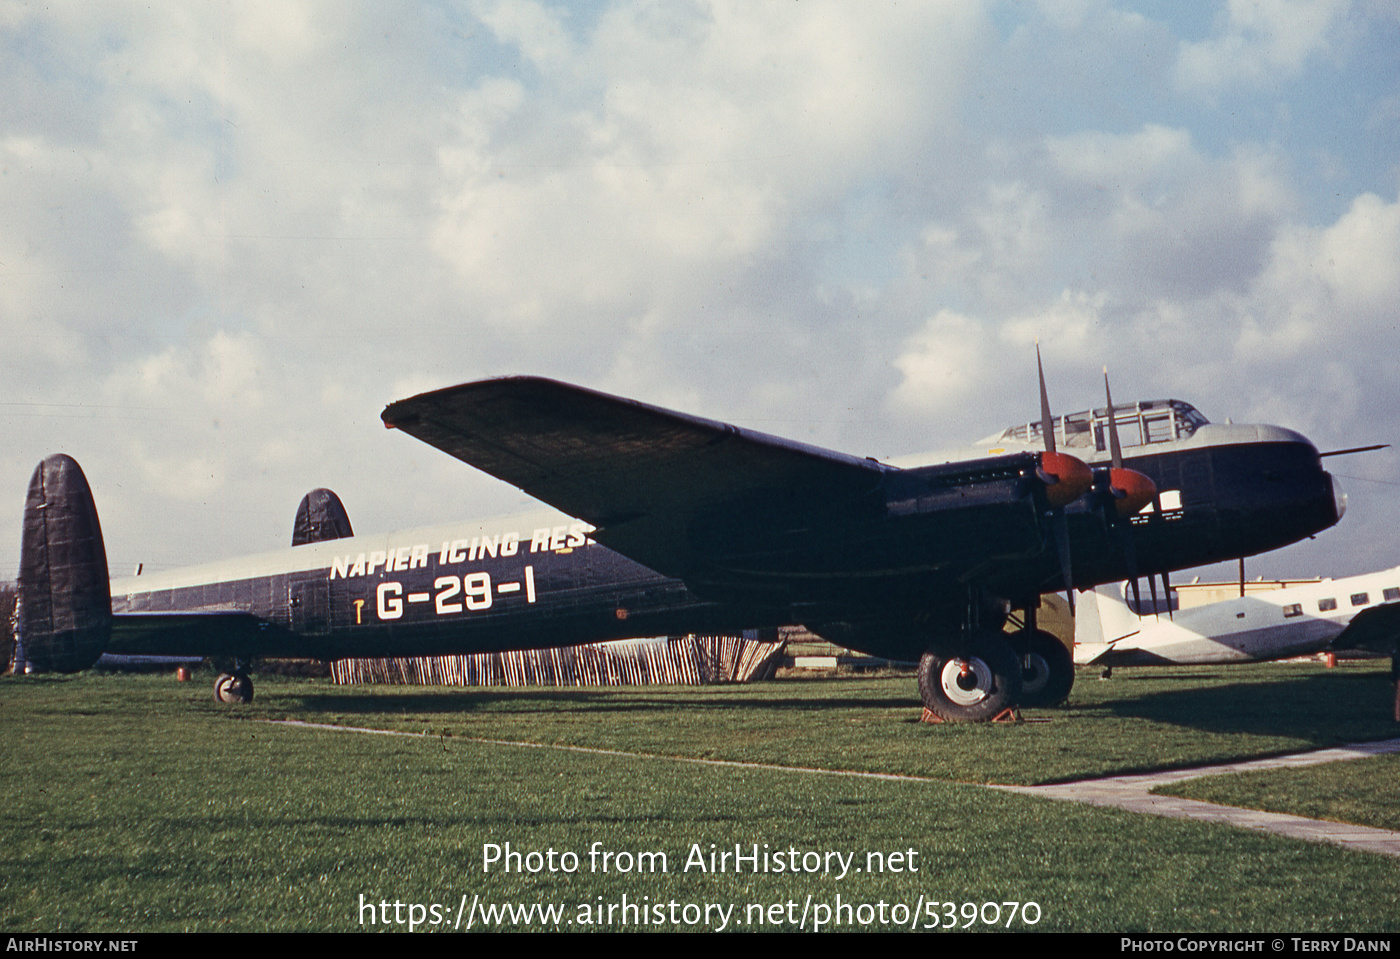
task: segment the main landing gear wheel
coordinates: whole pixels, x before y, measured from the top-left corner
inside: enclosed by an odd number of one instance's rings
[[[246,675],[224,673],[217,678],[214,687],[214,700],[223,704],[243,704],[250,703],[253,699],[253,685],[251,679]]]
[[[1022,672],[1022,688],[1020,704],[1029,707],[1050,707],[1059,705],[1067,699],[1074,682],[1074,667],[1072,654],[1057,638],[1042,630],[1035,630],[1029,634],[1027,649],[1021,654]]]
[[[1018,703],[1021,692],[1021,663],[1015,652],[1005,640],[993,635],[986,635],[965,644],[959,653],[949,655],[939,648],[931,648],[922,655],[918,671],[918,684],[923,703],[930,712],[946,722],[986,722]]]

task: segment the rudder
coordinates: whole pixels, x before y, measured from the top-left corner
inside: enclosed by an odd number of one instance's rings
[[[101,655],[110,638],[112,619],[108,568],[100,525],[91,491],[79,464],[67,455],[57,454],[42,460],[31,477],[24,511],[18,589],[18,631],[29,663],[38,671],[77,672],[91,667]]]
[[[1075,641],[1077,645],[1086,646],[1113,642],[1142,630],[1143,618],[1133,611],[1122,591],[1125,584],[1105,584],[1090,590],[1078,592],[1079,600],[1075,623]]]
[[[346,511],[339,497],[329,489],[319,488],[311,491],[302,499],[295,516],[292,543],[293,547],[306,544],[334,540],[353,536],[353,531]]]

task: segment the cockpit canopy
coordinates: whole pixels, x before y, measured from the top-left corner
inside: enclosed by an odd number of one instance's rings
[[[1125,449],[1144,445],[1170,442],[1187,438],[1199,427],[1208,424],[1208,420],[1187,402],[1173,399],[1166,399],[1114,405],[1113,409],[1121,446]],[[1104,451],[1109,449],[1108,409],[1105,407],[1056,417],[1053,422],[1057,446],[1062,449],[1072,449]],[[1012,427],[989,439],[985,443],[1043,445],[1041,421],[1035,421]]]

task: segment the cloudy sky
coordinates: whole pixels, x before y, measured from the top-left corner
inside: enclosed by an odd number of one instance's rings
[[[1033,340],[1041,338],[1053,403],[1066,411],[1100,403],[1100,367],[1109,365],[1118,398],[1178,396],[1211,417],[1301,429],[1324,450],[1400,439],[1400,7],[1389,0],[1239,0],[1186,4],[1094,0],[899,2],[546,2],[503,0],[416,5],[319,2],[160,3],[0,0],[0,485],[12,498],[0,514],[0,578],[14,576],[24,489],[35,463],[53,451],[75,455],[94,486],[114,572],[164,568],[286,545],[300,496],[318,484],[336,488],[362,533],[514,510],[525,497],[378,422],[385,404],[426,389],[503,373],[542,374],[862,455],[894,456],[971,441],[1036,413]],[[1330,460],[1352,497],[1346,520],[1314,541],[1251,562],[1250,575],[1351,574],[1400,563],[1400,454],[1388,451]]]

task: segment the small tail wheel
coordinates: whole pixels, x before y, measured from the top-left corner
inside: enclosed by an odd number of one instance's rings
[[[214,685],[214,701],[227,705],[252,703],[253,698],[253,684],[250,678],[245,674],[234,674],[224,673],[217,678]]]

